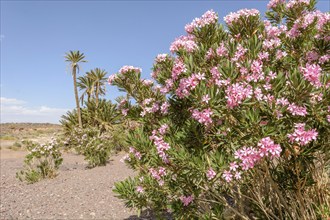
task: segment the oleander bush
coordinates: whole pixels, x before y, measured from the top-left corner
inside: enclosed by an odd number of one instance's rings
[[[16,177],[20,180],[29,183],[34,183],[42,179],[47,178],[53,178],[57,176],[57,171],[63,160],[62,155],[59,149],[59,145],[57,141],[53,137],[50,142],[45,144],[40,144],[29,141],[26,142],[26,147],[29,153],[26,156],[24,162],[24,169],[16,173]]]
[[[121,103],[121,112],[127,118],[138,122],[139,126],[128,133],[127,142],[131,147],[124,160],[139,175],[117,183],[114,191],[125,201],[126,206],[140,210],[146,208],[154,210],[160,216],[165,212],[170,212],[173,217],[179,219],[326,219],[330,217],[329,149],[330,145],[330,34],[330,14],[316,10],[314,0],[270,0],[266,20],[262,20],[259,11],[255,9],[244,9],[228,15],[224,18],[226,26],[218,23],[218,16],[212,9],[185,27],[187,34],[176,39],[170,46],[171,54],[159,54],[155,60],[152,76],[155,81],[141,78],[141,69],[133,66],[123,66],[116,75],[109,76],[109,83],[128,93],[129,98]]]

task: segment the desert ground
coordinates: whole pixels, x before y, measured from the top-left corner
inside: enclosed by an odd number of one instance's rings
[[[59,175],[53,179],[48,179],[32,184],[28,184],[19,181],[16,177],[16,172],[23,168],[23,160],[27,152],[24,148],[23,140],[32,140],[41,143],[47,142],[56,133],[60,132],[62,128],[58,125],[46,124],[1,124],[0,147],[1,145],[0,156],[0,219],[114,219],[152,219],[146,211],[140,218],[136,217],[136,211],[128,209],[124,206],[124,202],[115,197],[112,191],[115,182],[125,179],[126,177],[134,175],[133,171],[127,168],[125,164],[120,161],[124,153],[120,153],[112,156],[110,161],[106,166],[87,169],[83,156],[72,153],[67,153],[63,152],[64,161],[59,170]]]

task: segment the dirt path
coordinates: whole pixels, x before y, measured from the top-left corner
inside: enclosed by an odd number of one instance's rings
[[[119,161],[122,158],[123,154],[116,155],[112,157],[112,161],[106,167],[99,167],[92,169],[85,169],[86,164],[82,156],[66,153],[63,156],[64,160],[58,175],[55,179],[43,180],[34,184],[28,185],[19,181],[15,176],[16,172],[22,168],[25,151],[14,151],[7,149],[0,150],[1,157],[0,162],[1,169],[0,188],[0,219],[115,219],[138,219],[135,212],[125,208],[123,202],[115,197],[112,191],[115,182],[124,179],[133,174],[132,170],[128,169],[125,164]],[[143,220],[149,218],[139,218]]]

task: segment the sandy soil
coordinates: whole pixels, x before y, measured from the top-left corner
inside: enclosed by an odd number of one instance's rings
[[[114,156],[107,166],[90,169],[86,169],[86,164],[82,156],[66,152],[63,156],[64,160],[57,177],[53,179],[43,180],[34,184],[28,184],[20,182],[15,176],[16,172],[22,168],[23,164],[23,160],[26,152],[22,151],[15,151],[3,148],[0,152],[1,156],[0,163],[1,167],[0,180],[0,219],[115,219],[151,219],[151,217],[145,217],[137,218],[136,212],[125,208],[123,202],[114,196],[112,190],[115,182],[125,179],[126,177],[134,174],[125,164],[119,161],[123,155],[122,153]]]

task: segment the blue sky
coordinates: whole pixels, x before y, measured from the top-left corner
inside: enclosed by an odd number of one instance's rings
[[[169,47],[172,41],[177,37],[184,34],[184,26],[196,17],[200,17],[205,11],[212,9],[218,13],[221,23],[223,17],[232,11],[236,11],[242,8],[257,8],[263,15],[268,1],[257,0],[253,1],[246,0],[242,1],[233,0],[229,1],[207,1],[203,0],[187,1],[68,1],[1,1],[1,123],[8,122],[48,122],[57,123],[61,114],[75,107],[72,78],[64,61],[64,53],[70,50],[79,50],[84,53],[89,62],[81,65],[81,75],[90,70],[97,67],[105,69],[109,74],[115,73],[122,65],[134,65],[142,68],[144,77],[149,78],[154,57],[160,53],[169,53]],[[119,94],[116,88],[108,86],[106,98],[114,100]],[[322,11],[329,11],[329,0],[323,0],[318,2],[318,8]]]

